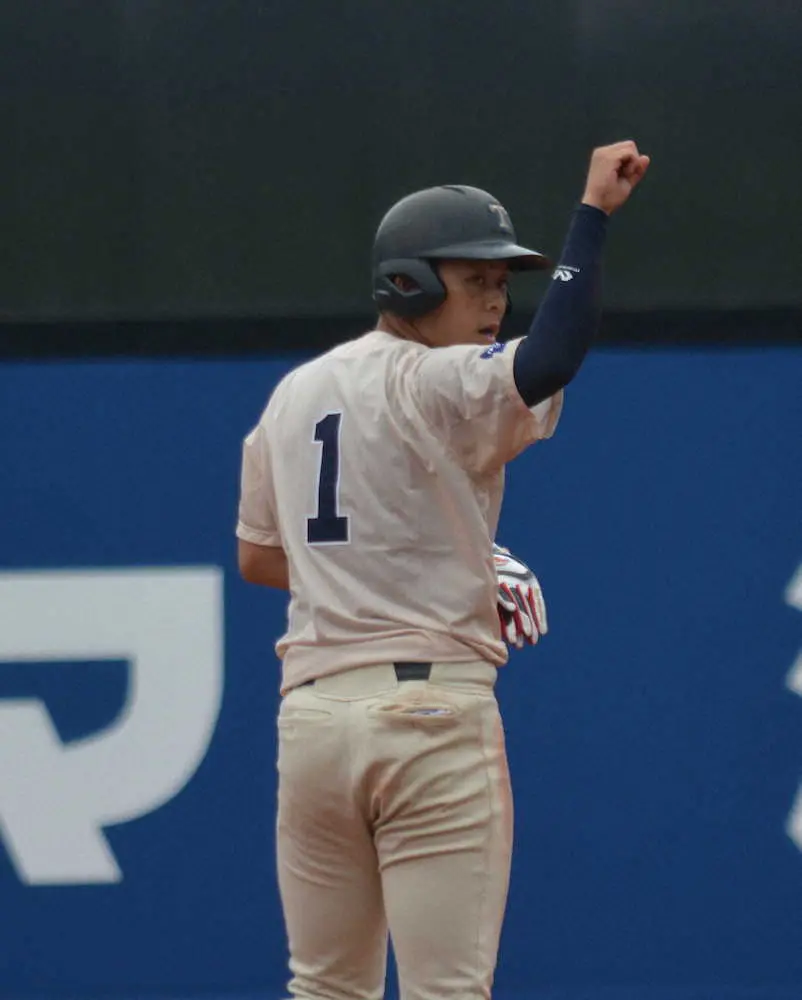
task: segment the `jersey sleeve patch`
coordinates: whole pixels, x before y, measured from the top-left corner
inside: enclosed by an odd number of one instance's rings
[[[484,359],[488,359],[504,351],[507,345],[503,342],[495,342],[484,351],[481,353],[480,357]]]

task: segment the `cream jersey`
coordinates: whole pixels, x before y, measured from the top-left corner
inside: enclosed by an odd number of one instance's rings
[[[435,349],[374,330],[288,372],[274,390],[258,423],[244,440],[237,537],[255,544],[282,547],[288,559],[290,592],[286,632],[276,641],[284,691],[314,678],[363,665],[404,660],[450,662],[482,659],[498,666],[507,661],[496,609],[497,582],[491,548],[497,527],[504,486],[504,465],[532,443],[552,435],[562,410],[563,392],[530,409],[519,396],[513,378],[513,356],[519,340],[489,346],[463,345]]]

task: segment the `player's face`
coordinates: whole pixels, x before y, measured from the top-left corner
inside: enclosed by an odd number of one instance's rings
[[[440,277],[447,291],[447,296],[443,305],[426,319],[430,328],[427,332],[431,341],[439,346],[476,343],[482,344],[493,343],[497,338],[506,308],[509,265],[504,261],[443,261],[438,268]]]

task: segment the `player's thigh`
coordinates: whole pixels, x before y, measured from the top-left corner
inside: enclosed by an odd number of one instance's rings
[[[375,712],[385,730],[388,746],[393,743],[400,764],[384,798],[385,818],[376,832],[386,909],[395,948],[404,1000],[427,1000],[453,994],[466,998],[486,996],[491,984],[508,889],[512,841],[512,798],[501,719],[493,693],[474,694],[428,686],[384,702]]]
[[[377,1000],[382,994],[385,974],[386,930],[378,865],[372,838],[353,791],[353,764],[349,756],[348,705],[316,698],[311,691],[291,692],[284,700],[279,718],[277,849],[278,881],[290,949],[291,993],[296,996]]]

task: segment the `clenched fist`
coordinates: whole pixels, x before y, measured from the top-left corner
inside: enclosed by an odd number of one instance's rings
[[[627,140],[622,142],[596,148],[592,153],[582,203],[597,207],[609,215],[623,205],[647,171],[650,161],[649,156],[640,153],[635,142]]]

